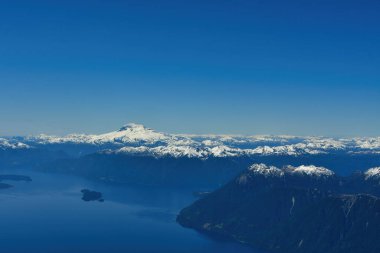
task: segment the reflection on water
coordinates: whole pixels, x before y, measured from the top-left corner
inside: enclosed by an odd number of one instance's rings
[[[0,238],[1,252],[14,253],[24,253],[44,252],[59,253],[68,252],[72,253],[81,252],[95,253],[100,252],[114,253],[129,252],[192,252],[219,252],[224,253],[231,252],[253,252],[252,250],[232,242],[224,242],[212,240],[192,230],[183,228],[174,221],[180,209],[190,204],[195,198],[191,191],[166,189],[131,188],[119,186],[108,185],[97,182],[91,182],[77,177],[52,174],[44,174],[27,171],[0,171],[0,174],[14,174],[27,175],[33,178],[31,182],[18,181],[12,182],[13,188],[0,190]],[[86,188],[101,192],[106,202],[95,201],[85,202],[81,200],[82,196],[81,190]]]

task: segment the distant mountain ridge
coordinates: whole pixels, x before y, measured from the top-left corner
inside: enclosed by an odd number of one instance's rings
[[[374,138],[365,138],[339,139],[320,137],[274,136],[266,135],[250,136],[228,135],[203,135],[169,134],[155,131],[140,124],[130,123],[115,131],[99,135],[73,134],[61,137],[57,136],[41,135],[37,136],[4,138],[0,139],[0,148],[29,148],[56,145],[79,145],[96,146],[98,151],[106,149],[116,153],[125,153],[158,156],[164,156],[171,155],[175,157],[184,156],[191,157],[206,158],[210,156],[218,157],[247,156],[254,156],[258,155],[262,156],[281,155],[293,156],[304,155],[318,155],[332,153],[361,154],[380,154],[380,137]]]
[[[182,210],[177,219],[179,223],[184,226],[215,235],[223,236],[273,252],[286,253],[290,252],[303,253],[355,253],[359,252],[368,253],[380,252],[380,243],[378,239],[380,231],[380,171],[377,167],[349,177],[339,177],[333,172],[325,168],[313,166],[287,166],[280,168],[263,164],[254,164],[246,171],[226,185]]]

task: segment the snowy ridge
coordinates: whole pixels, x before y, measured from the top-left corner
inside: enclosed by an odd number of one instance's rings
[[[178,158],[179,157],[199,158],[218,157],[231,157],[240,155],[244,154],[240,149],[236,149],[230,148],[226,146],[206,147],[197,146],[179,145],[166,145],[168,146],[146,147],[148,146],[132,147],[124,147],[115,151],[115,153],[128,154],[150,155],[155,157],[159,157],[170,156]]]
[[[357,147],[362,149],[366,149],[370,150],[379,149],[380,147],[380,137],[376,137],[378,138],[355,138],[354,141],[355,142]]]
[[[190,158],[195,157],[199,158],[208,156],[207,155],[207,154],[203,152],[203,151],[193,147],[189,146],[174,146],[168,145],[170,146],[160,146],[152,148],[146,147],[148,146],[132,147],[124,147],[116,151],[116,153],[147,155],[157,157],[171,156],[174,157],[188,157]]]
[[[255,148],[256,149],[242,148],[235,148],[227,146],[222,144],[214,146],[211,143],[203,141],[202,143],[197,143],[195,142],[190,145],[182,145],[182,143],[170,144],[166,146],[150,147],[144,146],[140,149],[135,149],[128,147],[124,147],[116,151],[120,153],[137,153],[152,154],[156,156],[165,156],[171,154],[176,157],[183,156],[196,157],[203,158],[209,156],[220,157],[247,156],[262,155],[266,156],[273,155],[290,155],[294,156],[306,154],[314,155],[318,154],[322,154],[326,153],[325,151],[304,149],[298,148],[292,145],[288,146],[271,147],[267,146]],[[189,153],[191,149],[191,154],[190,156]],[[176,151],[171,153],[170,151]]]
[[[313,149],[308,147],[309,144],[306,144],[301,143],[297,144],[280,146],[276,146],[272,147],[268,146],[261,146],[254,149],[247,149],[245,153],[255,155],[255,154],[262,155],[292,155],[297,156],[295,155],[310,154],[314,155],[318,154],[322,154],[326,153],[325,149],[319,149],[321,148]]]
[[[265,135],[254,135],[250,136],[238,135],[212,135],[214,134],[206,135],[200,135],[182,134],[180,135],[176,135],[186,138],[194,139],[200,141],[209,141],[221,144],[222,142],[226,145],[245,145],[243,144],[250,145],[257,145],[261,143],[272,143],[278,145],[284,145],[290,142],[295,139],[299,138],[295,136],[279,135],[280,136]]]
[[[266,179],[271,178],[280,178],[284,176],[284,171],[274,166],[269,166],[265,164],[261,163],[262,164],[254,164],[249,167],[247,172],[240,175],[236,180],[236,182],[240,185],[246,185],[249,181],[258,176],[263,177]]]
[[[319,167],[312,165],[307,166],[303,165],[299,166],[300,167],[287,166],[285,170],[290,173],[294,174],[298,174],[310,176],[315,176],[319,177],[324,176],[332,176],[336,174],[332,171],[323,167]]]
[[[248,171],[254,174],[259,174],[267,176],[283,176],[286,174],[297,174],[311,176],[318,176],[316,177],[325,176],[334,176],[335,174],[334,172],[326,168],[322,167],[318,167],[313,165],[309,165],[307,166],[303,165],[296,167],[290,165],[286,166],[282,169],[278,168],[274,166],[269,166],[265,164],[254,164],[249,167]]]
[[[263,175],[266,177],[272,176],[273,177],[277,177],[282,176],[284,175],[284,171],[274,166],[268,166],[265,164],[254,164],[249,167],[249,171],[255,174],[258,174]]]
[[[249,167],[247,172],[239,176],[236,180],[238,184],[246,185],[248,181],[256,176],[262,176],[267,179],[282,178],[282,177],[299,175],[317,179],[324,179],[329,178],[335,176],[335,173],[332,171],[323,167],[319,167],[312,165],[307,166],[303,165],[296,167],[290,165],[286,166],[281,169],[277,167],[273,166],[269,166],[265,164],[261,163],[262,164],[254,164]]]
[[[45,145],[50,144],[63,144],[67,143],[80,144],[97,144],[95,141],[95,135],[75,134],[71,134],[63,137],[40,134],[42,135],[28,137],[25,139],[29,142]]]
[[[380,167],[374,167],[376,168],[372,168],[368,170],[364,173],[365,177],[366,180],[371,179],[380,179]]]
[[[2,138],[0,138],[0,149],[26,149],[31,147],[21,142],[9,140]]]

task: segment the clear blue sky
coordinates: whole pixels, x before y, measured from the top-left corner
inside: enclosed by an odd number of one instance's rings
[[[41,133],[60,134],[75,132],[98,133],[112,130],[128,122],[137,122],[162,131],[182,133],[211,133],[278,134],[344,136],[380,136],[380,0],[317,0],[281,1],[265,0],[203,1],[111,0],[19,1],[0,2],[0,135],[20,135]]]

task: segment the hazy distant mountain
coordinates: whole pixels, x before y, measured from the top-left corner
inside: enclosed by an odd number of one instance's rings
[[[281,169],[276,167],[262,164],[255,164],[227,185],[197,201],[190,206],[182,210],[177,221],[184,226],[215,235],[227,237],[245,243],[274,252],[325,253],[355,252],[372,253],[379,252],[380,202],[379,198],[380,178],[380,170],[375,168],[356,176],[348,178],[339,177],[333,172],[324,168],[313,166],[287,166]]]

